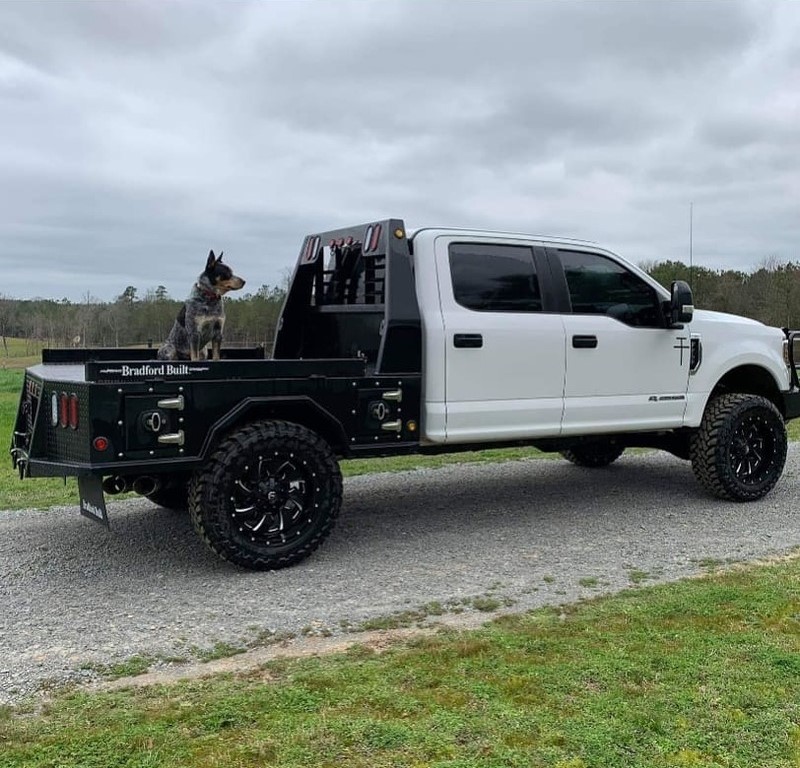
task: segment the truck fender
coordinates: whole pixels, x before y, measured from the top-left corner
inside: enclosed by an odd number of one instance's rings
[[[207,435],[200,452],[200,458],[205,460],[222,439],[235,428],[243,424],[261,419],[270,419],[283,420],[300,424],[320,434],[336,452],[345,452],[349,448],[345,429],[338,419],[312,399],[304,396],[292,396],[290,397],[264,397],[246,398],[213,425]]]
[[[691,427],[699,426],[709,402],[718,395],[725,392],[738,392],[764,396],[782,410],[781,389],[782,382],[777,380],[772,366],[766,366],[762,360],[736,365],[721,373],[717,373],[708,391],[701,390],[689,393],[685,418],[685,425]]]

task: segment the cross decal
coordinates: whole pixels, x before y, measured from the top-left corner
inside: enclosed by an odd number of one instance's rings
[[[691,348],[689,343],[684,343],[688,341],[688,337],[684,336],[677,337],[677,341],[679,342],[672,347],[680,350],[680,364],[682,367],[683,363],[684,351],[687,351]]]

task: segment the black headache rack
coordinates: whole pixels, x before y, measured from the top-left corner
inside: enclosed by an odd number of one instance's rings
[[[410,246],[402,219],[387,220],[310,235],[304,239],[278,326],[273,356],[280,359],[333,357],[364,359],[370,373],[421,373],[421,324],[414,283]]]

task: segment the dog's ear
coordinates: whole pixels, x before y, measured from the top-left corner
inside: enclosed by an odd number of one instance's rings
[[[216,261],[216,258],[213,250],[210,250],[206,265],[206,270],[212,269]]]
[[[217,261],[218,263],[222,261],[222,259],[224,251],[221,251],[218,257],[217,256]]]

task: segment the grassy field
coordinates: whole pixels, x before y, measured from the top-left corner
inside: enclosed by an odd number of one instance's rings
[[[41,361],[41,355],[42,343],[37,341],[30,341],[20,338],[6,337],[4,345],[0,345],[0,370],[5,369],[20,369],[37,363]]]
[[[476,632],[447,631],[395,647],[380,655],[362,647],[337,657],[270,663],[257,672],[171,686],[98,694],[78,693],[59,697],[41,713],[0,709],[0,768],[76,766],[91,768],[202,767],[206,766],[380,768],[384,766],[610,768],[689,766],[711,768],[788,768],[800,766],[800,559],[630,592],[610,598],[500,619]]]

